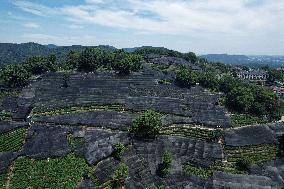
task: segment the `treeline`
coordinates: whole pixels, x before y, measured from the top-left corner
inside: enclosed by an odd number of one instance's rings
[[[234,112],[243,113],[258,116],[266,116],[270,120],[278,119],[281,115],[281,102],[277,96],[271,91],[261,86],[249,83],[246,83],[233,77],[228,75],[220,77],[214,72],[202,72],[191,70],[185,67],[181,67],[178,71],[176,77],[176,83],[182,87],[191,87],[199,83],[202,87],[208,88],[212,90],[222,92],[225,94],[224,103],[228,109]]]
[[[141,55],[147,55],[152,54],[168,56],[173,57],[184,58],[184,59],[193,63],[196,63],[198,61],[198,57],[193,52],[183,53],[176,51],[172,50],[162,47],[142,47],[135,50],[134,53]]]
[[[141,63],[143,60],[142,56],[134,53],[128,53],[121,50],[115,51],[111,51],[107,49],[103,48],[88,48],[81,51],[70,51],[66,59],[66,61],[60,62],[57,61],[56,55],[52,54],[47,56],[34,56],[29,58],[21,64],[14,64],[2,65],[0,68],[0,83],[5,87],[10,88],[21,87],[25,86],[28,82],[29,78],[34,75],[42,74],[48,72],[52,72],[60,70],[74,70],[84,72],[92,72],[98,69],[114,70],[119,74],[129,74],[130,72],[137,71],[141,68]]]

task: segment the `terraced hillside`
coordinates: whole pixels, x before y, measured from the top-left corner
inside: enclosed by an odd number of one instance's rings
[[[113,184],[117,182],[127,188],[133,189],[138,188],[187,188],[278,188],[284,188],[284,168],[283,159],[279,158],[278,137],[284,134],[284,123],[276,123],[235,128],[231,128],[231,123],[228,111],[218,102],[222,94],[211,92],[199,86],[188,88],[180,88],[172,82],[160,82],[166,80],[171,80],[172,76],[151,68],[151,64],[145,64],[142,71],[133,73],[127,76],[121,76],[109,71],[103,71],[92,73],[72,72],[68,78],[68,87],[64,87],[64,73],[59,72],[43,74],[33,80],[15,96],[4,95],[1,99],[1,112],[9,112],[11,116],[0,122],[0,188],[12,189],[35,188],[66,189],[112,188]],[[142,140],[135,139],[129,132],[129,128],[134,121],[147,110],[154,110],[160,113],[162,126],[156,139]],[[159,174],[159,170],[165,160],[166,151],[171,155],[171,162],[165,175]],[[237,163],[247,157],[253,159],[247,170],[238,168]],[[116,156],[118,146],[123,150]]]

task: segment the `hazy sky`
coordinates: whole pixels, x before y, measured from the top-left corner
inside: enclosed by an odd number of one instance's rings
[[[253,54],[263,54],[284,55],[284,0],[0,0],[0,42],[10,42],[19,43],[32,41],[43,44],[70,45],[74,44],[91,45],[107,44],[120,48],[147,45],[162,46],[184,52],[191,51],[201,54],[210,53]]]

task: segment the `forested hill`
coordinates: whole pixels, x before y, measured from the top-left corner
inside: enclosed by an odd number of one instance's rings
[[[71,50],[78,51],[82,50],[86,48],[86,46],[77,45],[67,46],[58,46],[50,44],[51,45],[43,45],[35,43],[29,42],[31,43],[23,43],[19,44],[11,43],[0,43],[0,64],[20,63],[24,61],[27,58],[33,56],[45,56],[51,54],[55,54],[59,60],[61,60],[66,57],[66,56]],[[117,49],[111,46],[97,46],[99,47],[108,49],[113,50]]]

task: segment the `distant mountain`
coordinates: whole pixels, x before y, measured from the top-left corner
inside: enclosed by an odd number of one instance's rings
[[[80,51],[88,47],[90,47],[88,46],[75,45],[69,46],[57,46],[53,44],[45,45],[43,45],[35,43],[29,42],[31,43],[23,43],[19,44],[9,43],[0,43],[0,64],[19,63],[23,62],[25,59],[31,56],[45,56],[51,54],[56,54],[57,58],[60,60],[65,58],[66,56],[71,50],[76,51]],[[116,48],[111,46],[103,45],[99,45],[101,46],[90,46],[91,47],[97,47],[107,49],[112,51],[116,50]]]
[[[284,56],[272,56],[264,55],[256,56],[258,55],[253,56],[247,55],[237,55],[219,54],[209,54],[205,55],[199,56],[213,62],[220,62],[228,64],[245,65],[252,67],[257,67],[261,66],[268,65],[271,67],[283,67],[284,65]]]

